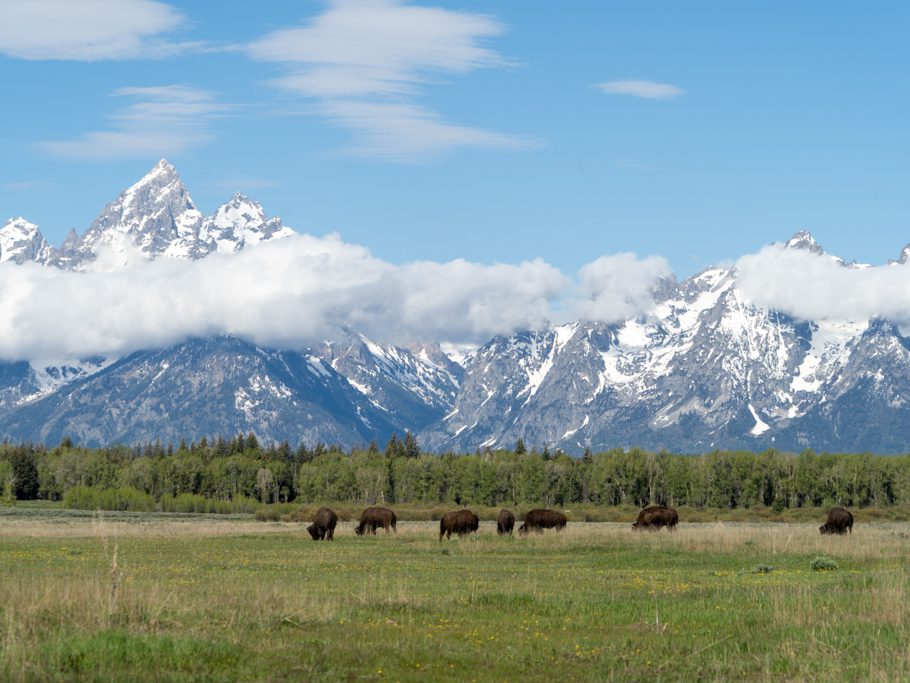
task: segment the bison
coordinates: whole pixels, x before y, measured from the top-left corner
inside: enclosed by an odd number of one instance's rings
[[[322,507],[316,513],[313,523],[306,529],[315,541],[326,539],[332,541],[337,521],[337,516],[334,511],[326,507]]]
[[[497,520],[497,532],[500,536],[505,534],[512,535],[515,521],[515,515],[508,509],[502,509],[499,513]]]
[[[456,533],[460,538],[470,533],[476,532],[479,527],[479,517],[471,511],[465,509],[445,513],[440,521],[440,533],[439,540],[441,541],[443,537],[450,538],[452,533]]]
[[[847,510],[841,507],[835,507],[830,510],[827,517],[827,522],[818,528],[821,534],[836,534],[841,535],[848,532],[852,534],[852,529],[854,520],[852,514]]]
[[[542,533],[543,529],[555,528],[559,531],[565,528],[567,521],[566,516],[562,513],[556,511],[545,509],[531,509],[525,516],[524,523],[519,529],[519,535],[525,535],[531,531],[538,533]]]
[[[375,535],[377,528],[383,527],[388,534],[390,529],[397,531],[396,525],[397,521],[395,513],[389,509],[381,507],[369,507],[364,510],[355,529],[356,535],[363,535],[367,533]]]
[[[659,531],[662,527],[666,526],[669,532],[675,530],[679,520],[676,510],[670,507],[659,505],[653,505],[645,508],[640,511],[636,521],[632,526],[633,530],[640,531],[647,529],[654,531]]]

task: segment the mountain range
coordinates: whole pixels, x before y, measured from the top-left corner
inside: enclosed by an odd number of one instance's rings
[[[170,347],[141,350],[119,358],[96,357],[40,363],[17,360],[0,363],[0,434],[11,440],[56,443],[65,436],[88,446],[188,439],[253,431],[263,441],[328,442],[349,446],[412,431],[424,448],[439,451],[512,447],[520,437],[527,444],[570,452],[632,446],[695,453],[719,448],[907,452],[910,440],[910,341],[895,322],[882,319],[803,321],[750,303],[739,286],[735,266],[713,267],[681,281],[663,277],[654,291],[654,306],[648,315],[614,323],[580,321],[498,336],[471,350],[431,342],[400,346],[376,342],[354,329],[342,328],[321,343],[293,348],[262,348],[249,341],[225,335],[188,339]],[[233,253],[295,234],[277,218],[267,218],[260,204],[238,193],[209,217],[199,212],[173,166],[163,161],[106,207],[82,235],[72,232],[57,250],[46,242],[37,226],[22,218],[10,219],[0,230],[0,260],[82,272],[132,258],[200,260],[214,253]],[[797,232],[785,247],[824,255],[822,247],[807,232]],[[909,246],[890,264],[900,268],[910,257]],[[862,268],[838,260],[843,268]]]

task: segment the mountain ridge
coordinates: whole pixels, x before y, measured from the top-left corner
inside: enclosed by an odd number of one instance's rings
[[[588,448],[633,447],[698,452],[720,448],[902,451],[910,430],[910,342],[897,324],[887,320],[802,320],[752,304],[740,286],[736,266],[716,266],[679,281],[669,275],[656,281],[653,307],[644,315],[612,323],[581,320],[497,336],[472,350],[437,344],[392,345],[378,342],[356,330],[340,328],[321,343],[296,348],[267,349],[230,335],[188,339],[165,348],[140,351],[122,357],[0,363],[0,435],[11,439],[51,442],[65,435],[92,445],[253,431],[263,440],[318,440],[351,445],[410,431],[434,451],[509,447],[517,441],[579,453]],[[268,218],[260,204],[237,192],[210,216],[202,216],[173,166],[164,160],[105,207],[83,235],[72,231],[58,251],[49,246],[36,226],[22,218],[12,219],[0,230],[0,260],[77,271],[95,269],[100,252],[113,249],[115,259],[127,259],[134,250],[144,259],[171,258],[195,261],[214,253],[233,253],[294,234],[279,218]],[[868,268],[827,254],[810,233],[799,230],[782,246],[829,258],[847,269]],[[892,266],[901,268],[910,258],[907,246]]]

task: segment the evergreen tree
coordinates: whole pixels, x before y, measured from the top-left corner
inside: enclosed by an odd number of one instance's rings
[[[37,498],[40,486],[39,478],[34,453],[31,448],[20,446],[15,449],[11,455],[10,462],[11,477],[13,482],[13,494],[17,500],[32,500]]]
[[[386,445],[385,455],[390,458],[403,457],[405,450],[404,445],[398,437],[396,433],[393,433]]]
[[[390,458],[386,459],[387,475],[387,484],[386,488],[387,498],[387,503],[392,504],[396,502],[396,482],[394,466],[394,460]]]
[[[406,434],[403,449],[403,456],[410,458],[416,458],[420,456],[420,450],[418,442],[415,436],[410,431],[406,431]]]
[[[520,436],[517,440],[515,448],[515,455],[524,455],[527,451],[523,440]]]

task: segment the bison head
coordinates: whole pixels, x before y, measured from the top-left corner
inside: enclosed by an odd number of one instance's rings
[[[519,535],[523,536],[527,535],[528,531],[527,523],[523,523],[518,529]]]
[[[831,533],[831,529],[827,523],[822,525],[819,528],[820,533],[824,535],[824,534],[828,534]]]
[[[313,540],[318,540],[319,536],[319,532],[315,524],[311,524],[307,529]]]
[[[361,536],[359,535],[363,535],[364,531],[364,526],[363,524],[359,524],[355,526],[354,530],[356,535]]]

